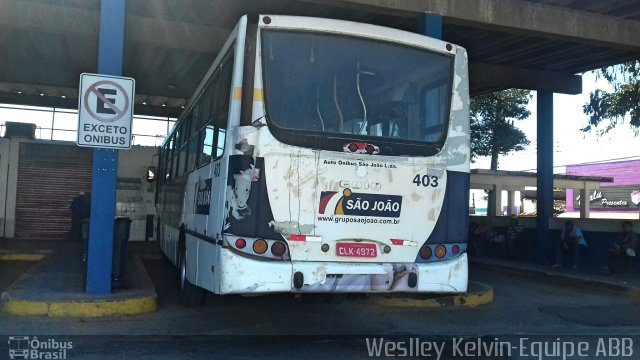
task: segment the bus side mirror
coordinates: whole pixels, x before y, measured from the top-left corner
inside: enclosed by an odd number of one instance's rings
[[[148,167],[147,172],[147,180],[150,184],[151,183],[156,179],[156,168],[154,167]]]

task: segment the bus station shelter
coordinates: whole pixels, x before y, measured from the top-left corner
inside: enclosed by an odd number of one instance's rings
[[[509,88],[537,90],[537,220],[537,242],[542,248],[549,239],[549,222],[552,216],[553,168],[553,93],[577,94],[582,91],[581,73],[640,58],[640,3],[636,0],[409,0],[399,1],[377,0],[223,0],[213,2],[205,0],[5,0],[0,3],[0,103],[66,108],[77,108],[79,75],[84,72],[132,77],[136,79],[135,114],[178,116],[238,19],[243,15],[276,14],[325,17],[369,23],[418,32],[463,46],[467,49],[470,65],[470,90],[472,96]],[[105,274],[95,274],[110,263],[111,252],[103,244],[93,252],[104,251],[94,268],[90,264],[88,277],[101,276],[96,292],[104,291]],[[95,150],[94,165],[117,162],[116,155]],[[115,171],[110,171],[109,178],[93,178],[106,186],[114,185]],[[489,174],[477,174],[487,179],[478,183],[493,186]],[[583,181],[582,190],[596,185]],[[103,231],[110,235],[109,224],[105,223]]]
[[[501,208],[503,191],[507,191],[507,214],[514,214],[515,202],[515,191],[523,192],[528,188],[532,188],[536,186],[537,182],[537,177],[536,173],[517,171],[507,171],[495,170],[475,169],[471,171],[470,188],[475,189],[492,190],[495,194],[492,204],[489,204],[490,211],[489,216],[502,216],[503,213]],[[571,189],[578,191],[582,199],[587,198],[589,193],[593,190],[600,189],[601,183],[609,183],[613,182],[613,178],[607,177],[585,176],[567,175],[555,174],[553,177],[553,188]],[[582,201],[580,204],[580,218],[585,219],[589,218],[590,208],[590,201]]]

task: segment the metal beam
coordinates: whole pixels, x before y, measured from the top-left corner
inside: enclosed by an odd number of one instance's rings
[[[609,47],[632,49],[636,51],[640,50],[640,21],[626,19],[526,1],[512,0],[399,0],[300,0],[318,4],[331,5],[367,11],[404,16],[423,13],[431,13],[443,15],[445,23],[467,25],[479,28],[499,28],[505,31],[526,32],[531,36],[536,36],[560,39],[570,39],[574,41]]]
[[[536,241],[536,256],[539,262],[546,262],[548,254],[552,252],[555,248],[555,242],[550,238],[551,234],[549,224],[551,218],[553,213],[553,156],[554,152],[553,147],[554,142],[553,137],[553,93],[546,91],[537,91],[537,190],[536,197],[537,203],[536,232],[537,236]]]
[[[19,0],[2,0],[0,4],[0,28],[19,30],[31,32],[48,33],[68,36],[72,38],[83,37],[94,37],[97,41],[99,21],[99,12],[92,9]],[[216,53],[230,34],[230,30],[207,25],[203,25],[177,21],[131,15],[127,15],[125,19],[127,30],[124,41],[141,44],[145,44],[161,48],[180,49],[199,52]]]
[[[0,91],[0,103],[11,104],[46,107],[52,107],[66,109],[77,109],[78,103],[78,89],[58,88],[53,92],[47,91],[51,88],[44,88],[47,95],[43,96],[33,93],[28,93],[6,92]],[[180,107],[187,102],[182,98],[174,98],[158,97],[141,94],[137,94],[133,114],[138,115],[168,117],[178,117],[184,108]],[[143,100],[148,104],[142,105]],[[65,94],[65,98],[60,97]],[[163,102],[167,105],[162,106]],[[29,84],[29,88],[33,87]],[[22,87],[17,88],[22,90]]]
[[[582,93],[582,76],[569,74],[528,69],[519,68],[510,66],[497,65],[482,63],[469,63],[470,83],[470,87],[476,87],[480,85],[484,88],[498,88],[507,89],[512,88],[538,90],[549,91],[557,93],[572,94],[578,94]],[[479,95],[479,93],[474,93],[474,95]]]

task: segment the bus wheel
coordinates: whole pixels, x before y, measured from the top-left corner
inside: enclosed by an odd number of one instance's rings
[[[183,249],[180,254],[179,283],[179,291],[180,301],[182,305],[189,307],[193,307],[201,305],[204,293],[204,290],[192,284],[187,280],[186,275],[186,249]]]

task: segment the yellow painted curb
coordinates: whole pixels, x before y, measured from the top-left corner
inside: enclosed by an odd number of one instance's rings
[[[0,261],[39,261],[43,259],[47,254],[32,253],[0,253]]]
[[[387,298],[381,297],[377,299],[376,304],[381,306],[392,307],[409,307],[432,308],[438,308],[450,306],[461,307],[475,307],[487,304],[492,302],[494,298],[493,288],[488,285],[482,284],[483,290],[468,293],[446,296],[424,299],[420,299],[409,297],[397,297]]]
[[[53,317],[73,317],[90,318],[123,315],[131,315],[147,313],[156,311],[157,307],[156,296],[147,296],[138,298],[115,301],[70,302],[61,302],[49,303],[42,301],[12,300],[7,300],[3,302],[3,311],[11,315],[45,315]]]
[[[14,301],[11,300],[3,302],[3,311],[9,314],[16,315],[47,315],[49,304],[45,302],[37,301]]]

